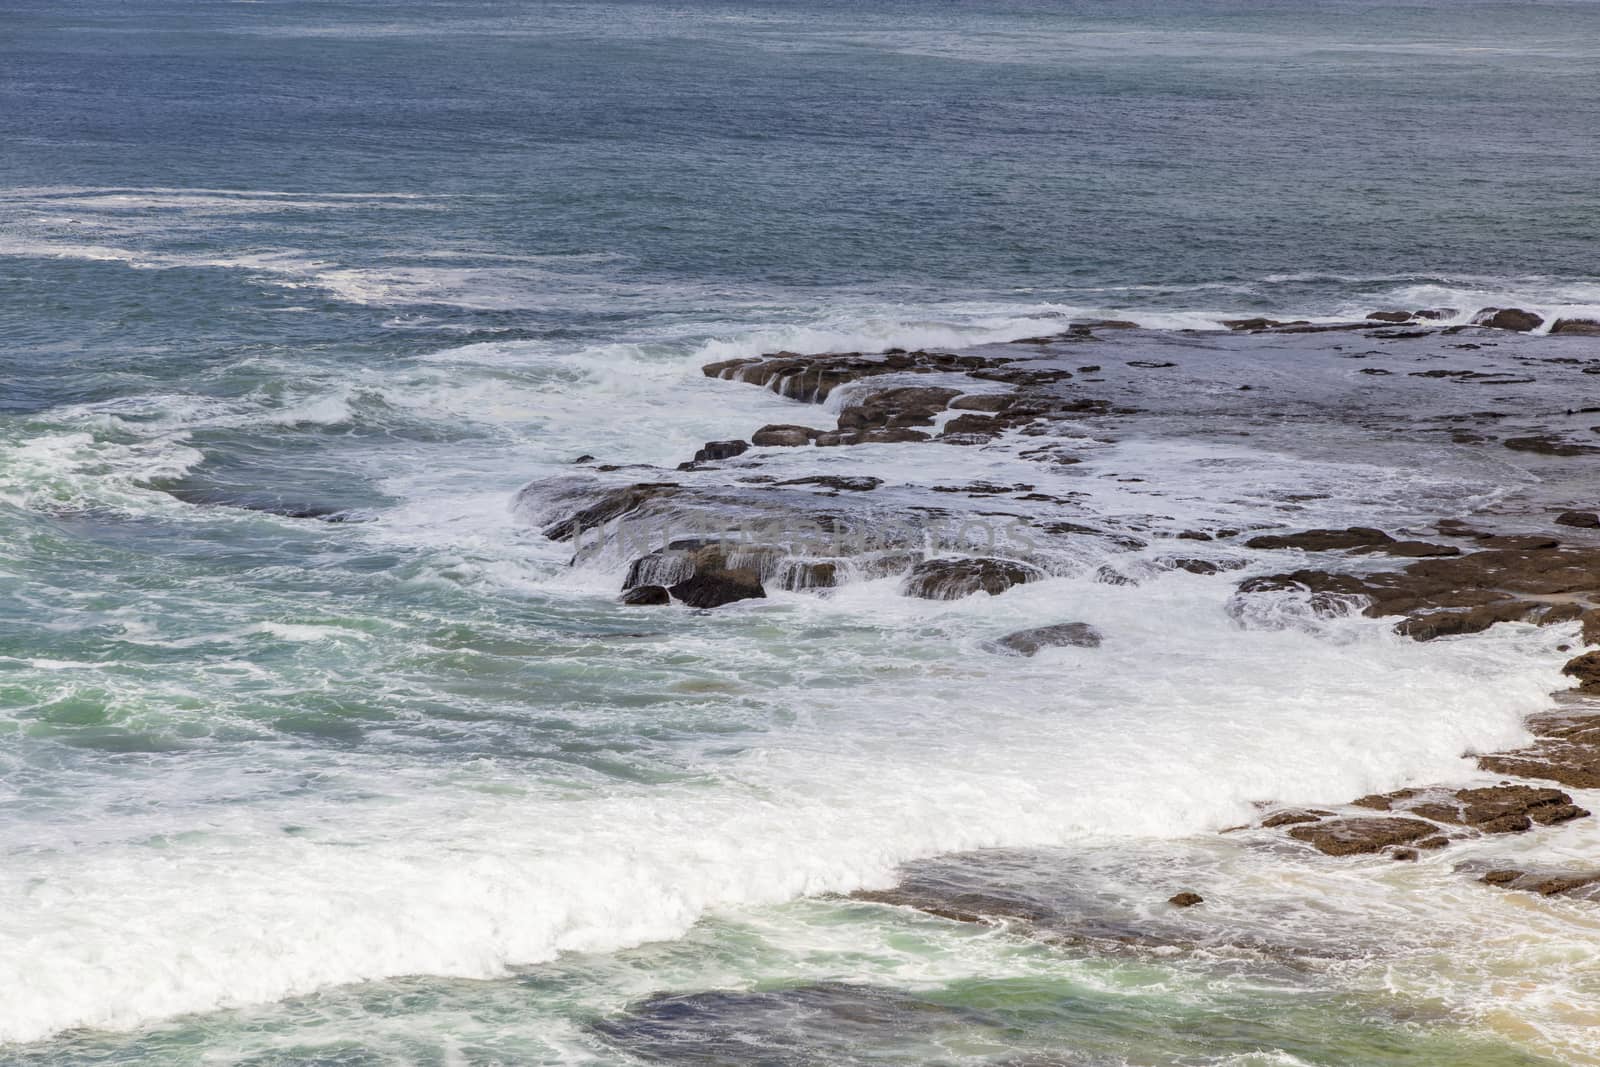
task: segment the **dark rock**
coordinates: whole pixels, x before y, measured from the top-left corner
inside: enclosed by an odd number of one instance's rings
[[[1565,440],[1550,434],[1505,439],[1503,445],[1509,449],[1537,454],[1567,457],[1600,453],[1600,447],[1585,445]]]
[[[1540,609],[1538,605],[1515,600],[1463,609],[1427,611],[1411,615],[1395,626],[1396,632],[1420,641],[1485,631],[1499,622],[1527,621]]]
[[[883,480],[875,477],[867,476],[846,476],[820,475],[787,480],[775,483],[780,486],[804,486],[813,485],[838,491],[863,492],[874,490],[883,484]]]
[[[1395,845],[1407,844],[1436,833],[1437,828],[1431,823],[1417,819],[1386,817],[1355,817],[1331,820],[1313,825],[1295,827],[1288,832],[1290,836],[1311,844],[1325,854],[1335,856],[1374,853]]]
[[[633,606],[652,606],[669,604],[671,598],[668,590],[664,587],[657,585],[641,585],[627,590],[622,594],[621,601],[624,605]]]
[[[1246,560],[1225,558],[1219,559],[1207,559],[1187,557],[1163,557],[1154,561],[1155,565],[1164,570],[1179,570],[1198,575],[1213,575],[1243,568],[1248,565]]]
[[[1366,316],[1368,320],[1399,324],[1412,321],[1415,316],[1411,312],[1397,311],[1380,311],[1371,313]]]
[[[1294,325],[1305,325],[1304,320],[1296,320],[1292,322],[1288,322],[1259,317],[1242,319],[1222,320],[1220,324],[1231,330],[1238,331],[1252,331],[1283,327]]]
[[[949,407],[956,410],[987,412],[997,412],[1002,410],[1012,402],[1011,394],[988,393],[990,394],[971,394],[959,396],[950,402]]]
[[[624,582],[625,591],[647,585],[664,585],[674,597],[694,607],[709,608],[744,599],[764,598],[766,594],[762,585],[763,572],[771,573],[783,560],[782,550],[773,546],[743,546],[716,541],[686,540],[677,542],[634,561]]]
[[[835,588],[839,583],[838,565],[830,561],[792,561],[784,565],[779,575],[779,586],[789,591],[802,591]]]
[[[709,441],[695,454],[693,462],[697,463],[718,461],[735,457],[747,451],[750,446],[748,442],[741,440]]]
[[[766,598],[766,593],[755,570],[724,570],[723,571],[698,573],[670,587],[670,594],[692,607],[707,609],[742,600]]]
[[[941,432],[941,437],[970,436],[992,437],[1008,428],[1009,423],[998,415],[966,414],[956,417],[946,422]]]
[[[760,447],[794,447],[807,445],[821,434],[820,430],[803,426],[778,424],[765,426],[752,435],[751,443]]]
[[[1245,547],[1257,549],[1299,549],[1307,551],[1342,550],[1390,545],[1395,540],[1381,530],[1361,527],[1352,527],[1344,530],[1316,529],[1294,534],[1258,536],[1245,542]]]
[[[1195,906],[1204,902],[1204,898],[1198,894],[1191,891],[1182,891],[1169,898],[1168,903],[1179,908],[1187,908]]]
[[[1543,324],[1543,318],[1537,314],[1514,308],[1509,309],[1487,308],[1479,312],[1473,319],[1474,324],[1510,331],[1525,332],[1532,330]]]
[[[1576,319],[1566,318],[1556,320],[1549,332],[1553,335],[1582,335],[1593,336],[1600,335],[1600,322],[1587,319]]]
[[[1459,556],[1462,550],[1454,546],[1444,545],[1414,540],[1386,542],[1370,550],[1393,556],[1412,558],[1429,558]]]
[[[1435,321],[1454,317],[1459,314],[1459,310],[1452,308],[1436,308],[1434,309],[1419,309],[1414,314],[1415,318]]]
[[[1561,514],[1554,520],[1556,524],[1577,528],[1600,528],[1600,514],[1593,512],[1568,511]]]
[[[1543,535],[1487,535],[1478,539],[1481,547],[1489,549],[1521,551],[1539,551],[1558,548],[1561,543],[1558,539]]]
[[[1139,360],[1127,362],[1127,366],[1145,369],[1161,369],[1170,368],[1178,365],[1172,362]]]
[[[987,557],[928,559],[914,566],[902,590],[906,595],[936,600],[955,600],[980,592],[996,595],[1016,585],[1042,579],[1044,575],[1037,567],[1019,561]]]
[[[1042,649],[1049,647],[1098,647],[1102,641],[1102,634],[1087,623],[1073,622],[1017,631],[985,644],[987,650],[1005,654],[1032,656]]]
[[[613,520],[632,513],[648,502],[672,496],[680,492],[682,488],[678,483],[641,483],[605,491],[596,502],[544,527],[543,535],[558,542],[570,540],[585,530],[596,529]]]

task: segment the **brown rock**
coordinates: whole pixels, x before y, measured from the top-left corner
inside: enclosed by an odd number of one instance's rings
[[[1562,669],[1562,673],[1578,680],[1580,690],[1592,692],[1600,692],[1600,651],[1584,653],[1570,660]]]
[[[1484,833],[1525,832],[1534,823],[1551,825],[1586,816],[1590,813],[1573,804],[1571,796],[1559,790],[1518,785],[1503,785],[1491,787],[1455,790],[1425,799],[1405,803],[1394,808],[1434,821],[1466,826]]]
[[[1310,812],[1298,810],[1284,810],[1275,813],[1262,820],[1260,825],[1265,828],[1275,828],[1283,826],[1315,822],[1319,821],[1320,817]]]
[[[669,604],[671,598],[668,590],[664,587],[657,585],[641,585],[625,591],[621,597],[621,603],[628,606],[652,606]]]
[[[1404,323],[1412,321],[1415,317],[1412,313],[1401,311],[1380,311],[1371,313],[1365,317],[1369,320],[1391,323]]]
[[[1434,834],[1437,828],[1431,823],[1411,818],[1377,817],[1356,817],[1331,820],[1313,825],[1295,827],[1288,832],[1290,836],[1311,844],[1325,854],[1335,856],[1374,853],[1391,846],[1406,844]]]
[[[1488,308],[1479,312],[1473,319],[1474,324],[1510,331],[1523,332],[1530,331],[1543,324],[1543,318],[1537,314],[1514,308],[1508,309]]]
[[[1204,902],[1204,898],[1198,894],[1191,891],[1182,891],[1169,898],[1168,903],[1179,908],[1187,908],[1195,906]]]
[[[1571,788],[1588,789],[1600,788],[1600,716],[1569,717],[1562,715],[1539,716],[1528,723],[1538,737],[1533,745],[1510,752],[1479,756],[1478,764],[1481,769],[1493,773],[1550,780]]]
[[[1556,524],[1577,528],[1600,528],[1600,515],[1594,512],[1568,511],[1560,514],[1554,520]]]
[[[1553,335],[1600,335],[1600,322],[1587,319],[1562,318],[1555,321],[1549,332]]]
[[[1568,895],[1581,895],[1593,899],[1594,894],[1579,891],[1591,890],[1600,885],[1600,870],[1574,871],[1552,870],[1528,870],[1511,868],[1490,870],[1480,878],[1484,883],[1501,888],[1529,892],[1542,896]]]

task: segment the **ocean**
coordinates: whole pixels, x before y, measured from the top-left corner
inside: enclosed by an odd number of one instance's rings
[[[1318,399],[1332,352],[1248,371],[1289,407],[1205,414],[1242,371],[1224,318],[1337,320],[1385,308],[1532,309],[1550,320],[1600,315],[1595,249],[1600,6],[1586,2],[1203,0],[1188,2],[701,2],[0,0],[0,1064],[941,1064],[1520,1065],[1600,1062],[1600,929],[1580,905],[1525,903],[1452,878],[1450,862],[1358,867],[1218,836],[1270,803],[1323,804],[1463,773],[1462,753],[1515,744],[1561,680],[1563,628],[1513,627],[1422,645],[1358,614],[1315,616],[1289,600],[1254,620],[1229,611],[1239,574],[1153,567],[1186,529],[1412,524],[1506,506],[1540,481],[1501,452],[1382,442]],[[1016,485],[1153,542],[1127,558],[1137,583],[1097,581],[1107,547],[1064,550],[1025,588],[949,602],[901,596],[900,575],[855,572],[828,595],[794,590],[708,612],[618,604],[629,561],[544,536],[602,462],[614,484],[699,479],[675,469],[705,443],[817,417],[790,397],[703,375],[701,365],[778,351],[981,350],[1096,318],[1135,322],[1150,346],[1200,345],[1186,399],[1129,432],[1084,432],[1073,463],[1042,469],[1016,447],[893,444],[771,451],[767,476],[873,476],[883,488],[818,501],[871,522],[923,508],[937,485]],[[1131,924],[1194,884],[1253,947],[1109,951],[852,899],[909,865],[972,849],[1045,850],[1057,863],[1015,876],[1098,902]],[[1019,659],[985,650],[997,633],[1069,618],[1093,622],[1106,642]],[[1526,412],[1575,406],[1584,380],[1531,386]],[[1600,832],[1573,827],[1566,855],[1592,857]],[[977,522],[990,503],[945,497],[938,506]]]

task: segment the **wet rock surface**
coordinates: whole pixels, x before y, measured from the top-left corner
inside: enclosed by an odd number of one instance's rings
[[[1516,784],[1454,790],[1428,790],[1410,789],[1359,798],[1353,802],[1356,806],[1413,815],[1436,822],[1468,827],[1483,833],[1511,833],[1527,831],[1535,824],[1551,825],[1587,816],[1589,812],[1573,803],[1571,795],[1556,789]]]
[[[622,604],[630,606],[656,606],[670,604],[671,596],[667,588],[657,585],[640,585],[625,591],[620,598]]]
[[[1307,843],[1329,856],[1344,856],[1375,853],[1397,845],[1408,844],[1439,835],[1439,828],[1432,823],[1410,818],[1353,817],[1327,820],[1311,824],[1295,826],[1288,830],[1288,836]]]
[[[1017,585],[1039,580],[1044,576],[1039,568],[1017,560],[977,557],[975,558],[926,560],[913,567],[903,587],[905,595],[934,600],[955,600],[981,592],[990,595],[997,595]]]
[[[1483,872],[1479,880],[1483,883],[1500,889],[1530,893],[1543,897],[1562,897],[1600,903],[1600,869],[1575,870],[1555,867],[1496,867]]]
[[[1483,771],[1532,779],[1542,779],[1576,789],[1600,789],[1600,714],[1555,712],[1533,717],[1527,722],[1536,739],[1531,745],[1510,751],[1479,756],[1478,765]]]
[[[1059,647],[1073,647],[1094,648],[1099,646],[1103,639],[1099,630],[1086,623],[1072,622],[1018,631],[1003,636],[985,644],[986,649],[1002,654],[1032,656],[1044,648]]]

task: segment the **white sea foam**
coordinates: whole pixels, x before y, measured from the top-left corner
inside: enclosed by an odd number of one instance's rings
[[[340,982],[413,972],[486,978],[566,950],[598,951],[678,935],[707,911],[883,882],[897,861],[951,848],[1200,832],[1249,817],[1251,801],[1318,802],[1460,770],[1463,748],[1513,743],[1555,677],[1557,634],[1509,632],[1478,642],[1416,646],[1363,619],[1337,623],[1340,641],[1296,630],[1234,630],[1220,608],[1226,582],[1185,576],[1137,591],[1069,582],[1045,583],[1018,596],[929,606],[868,585],[833,603],[788,602],[800,632],[868,621],[895,633],[981,634],[1070,612],[1105,629],[1107,645],[1024,661],[952,658],[918,678],[871,648],[798,649],[784,636],[722,667],[736,689],[743,673],[779,665],[866,675],[848,691],[799,687],[774,694],[800,718],[700,784],[564,798],[481,767],[458,786],[409,776],[402,792],[376,766],[346,770],[383,800],[252,812],[160,849],[137,843],[19,857],[0,876],[0,971],[12,995],[0,1013],[0,1037],[20,1041],[73,1025],[124,1026],[171,1014],[276,998]],[[684,634],[683,651],[708,651],[728,622]],[[1411,743],[1374,750],[1369,738],[1399,730]]]

